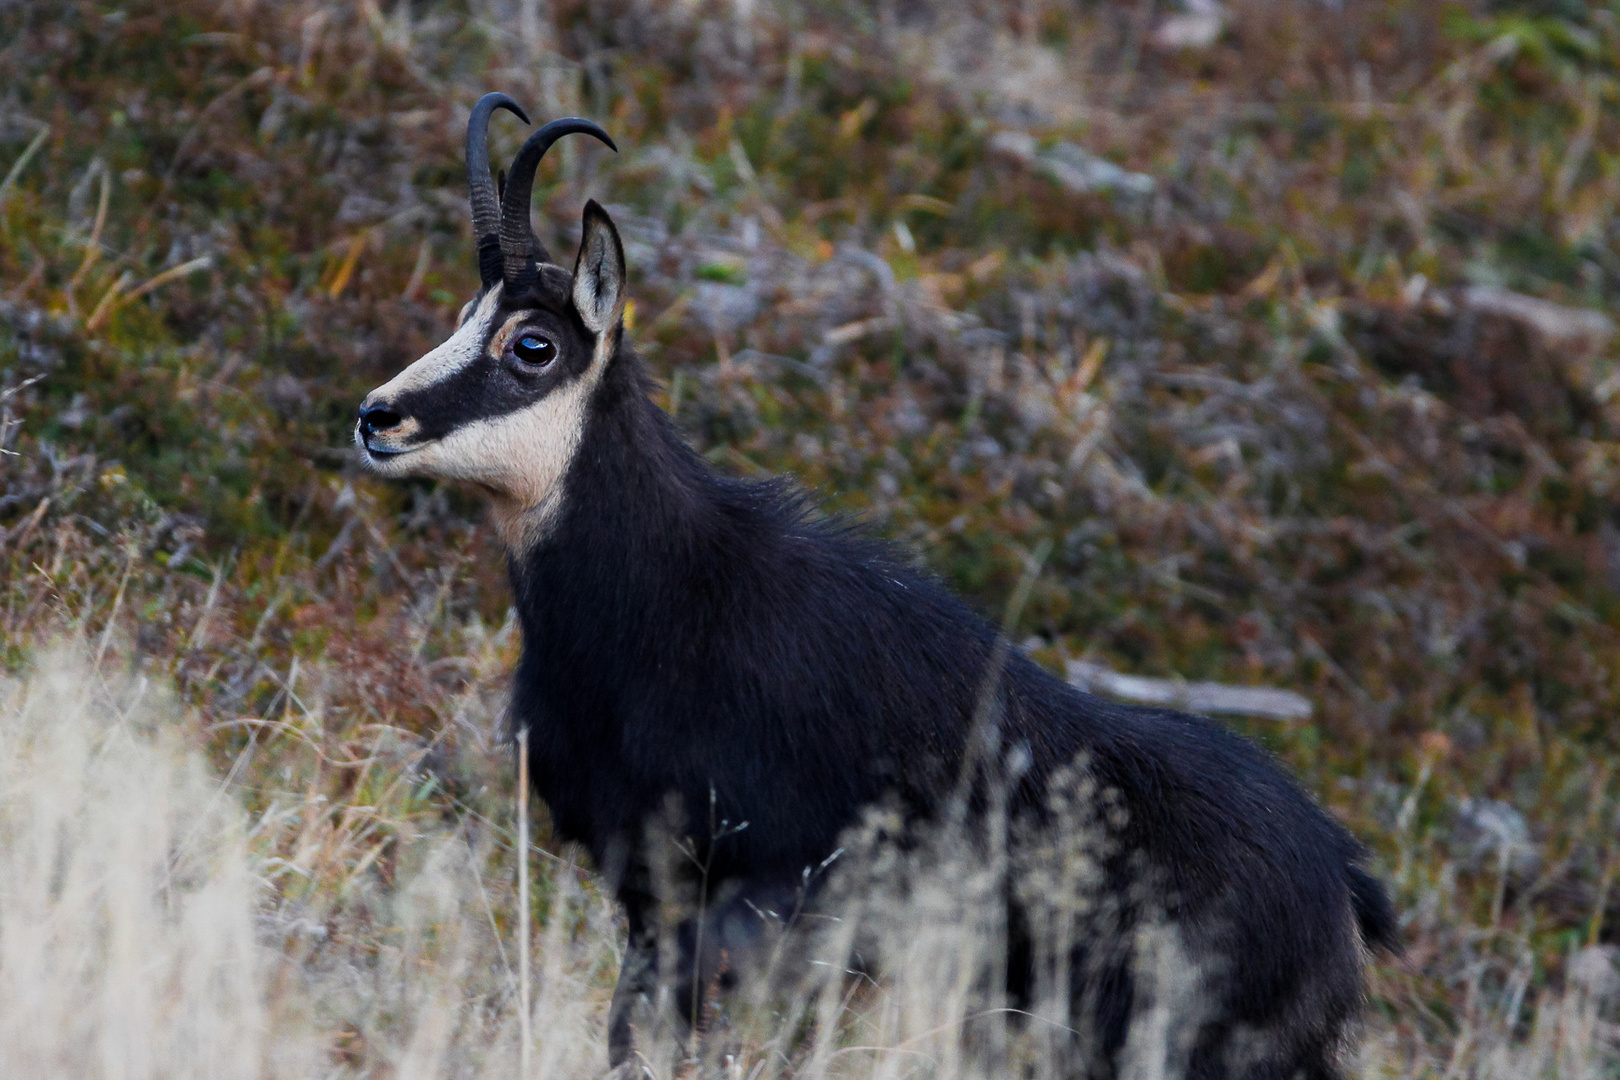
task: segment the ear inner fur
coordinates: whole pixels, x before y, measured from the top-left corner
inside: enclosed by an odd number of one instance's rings
[[[573,279],[573,303],[585,325],[600,337],[616,325],[622,315],[624,302],[625,267],[622,243],[610,218],[598,203],[592,200],[587,203],[583,216],[583,231]]]

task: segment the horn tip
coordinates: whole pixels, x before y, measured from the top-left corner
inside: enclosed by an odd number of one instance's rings
[[[474,112],[481,108],[491,112],[497,109],[503,109],[512,113],[526,124],[532,123],[526,113],[516,101],[503,92],[490,92],[483,95],[474,106]]]
[[[581,125],[589,125],[584,132],[593,136],[606,145],[616,153],[620,152],[616,143],[607,132],[593,121],[582,118],[575,118]]]

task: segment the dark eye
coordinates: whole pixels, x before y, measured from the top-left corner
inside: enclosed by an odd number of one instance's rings
[[[534,334],[524,334],[517,339],[513,346],[514,355],[522,362],[533,365],[542,366],[551,362],[555,355],[555,346],[549,340]]]

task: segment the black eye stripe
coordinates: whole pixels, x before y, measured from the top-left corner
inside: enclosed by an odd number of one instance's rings
[[[390,406],[403,416],[415,419],[420,426],[410,441],[413,445],[443,438],[465,424],[497,418],[531,406],[586,369],[592,356],[588,347],[579,341],[573,327],[552,312],[533,309],[490,313],[487,318],[469,318],[485,327],[477,354],[451,368],[429,385],[419,385],[400,393]],[[522,358],[518,346],[528,338],[539,343],[539,360]]]
[[[394,409],[419,421],[418,441],[429,441],[444,437],[462,425],[480,420],[496,418],[523,409],[538,399],[533,392],[511,381],[498,378],[500,362],[492,358],[484,357],[433,384],[402,394],[394,404]]]

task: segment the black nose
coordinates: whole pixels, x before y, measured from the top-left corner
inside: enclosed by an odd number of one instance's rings
[[[388,431],[396,427],[402,422],[402,418],[398,413],[384,407],[363,407],[359,414],[359,425],[362,432],[367,435]]]

